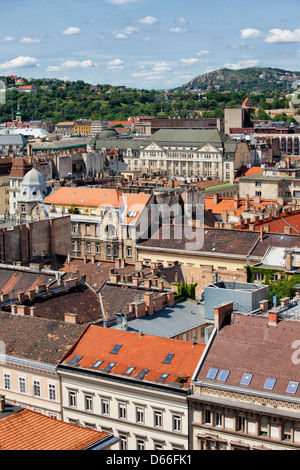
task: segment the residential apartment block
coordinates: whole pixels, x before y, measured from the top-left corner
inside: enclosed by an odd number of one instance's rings
[[[63,419],[68,422],[111,433],[120,438],[119,450],[188,450],[188,427],[187,398],[191,378],[195,370],[204,349],[204,345],[191,342],[175,340],[104,328],[91,325],[58,366],[62,389]]]
[[[190,448],[196,450],[298,450],[300,446],[299,389],[299,367],[298,352],[299,322],[297,318],[298,299],[297,302],[285,304],[274,310],[256,315],[244,315],[233,311],[233,303],[229,302],[215,307],[215,327],[207,347],[205,361],[202,361],[193,381],[193,394],[188,397],[191,420],[190,425]]]

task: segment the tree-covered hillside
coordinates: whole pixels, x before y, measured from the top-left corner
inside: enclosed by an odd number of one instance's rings
[[[18,104],[21,112],[22,122],[41,120],[55,124],[62,121],[71,121],[79,119],[117,121],[126,120],[131,116],[149,116],[171,118],[182,117],[224,117],[224,108],[233,108],[241,106],[245,98],[250,97],[254,107],[258,109],[256,114],[259,119],[269,119],[264,110],[271,109],[287,108],[289,104],[284,93],[279,90],[270,90],[266,89],[253,93],[252,90],[224,91],[212,87],[210,92],[200,92],[190,89],[164,90],[166,91],[132,89],[121,86],[112,86],[108,84],[93,86],[82,81],[70,82],[64,82],[56,80],[30,80],[23,79],[25,85],[29,84],[36,86],[37,94],[20,92],[14,79],[9,77],[0,77],[1,79],[6,81],[6,104],[0,104],[0,122],[7,122],[16,118]]]

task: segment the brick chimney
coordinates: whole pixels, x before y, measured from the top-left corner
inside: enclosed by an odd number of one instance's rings
[[[217,193],[215,193],[213,197],[214,199],[213,198],[214,204],[214,205],[218,204],[220,199],[219,198],[219,194]]]
[[[293,256],[291,252],[287,252],[286,255],[286,268],[289,272],[290,271],[293,269]]]
[[[219,305],[214,307],[215,327],[216,327],[218,331],[222,328],[222,326],[225,316],[226,316],[233,312],[233,302],[231,301]]]
[[[78,314],[70,312],[66,313],[65,312],[64,321],[66,322],[76,324],[78,321]]]
[[[271,326],[277,326],[279,318],[279,313],[271,310],[268,313],[268,325]]]

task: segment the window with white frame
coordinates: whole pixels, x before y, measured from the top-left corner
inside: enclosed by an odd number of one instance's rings
[[[173,431],[178,432],[182,431],[181,430],[181,416],[179,415],[173,415],[172,417]]]
[[[41,397],[41,384],[40,380],[33,380],[33,395],[36,397]]]
[[[141,439],[137,439],[136,444],[136,449],[140,451],[145,450],[145,440]]]
[[[154,413],[154,427],[161,428],[162,428],[162,412],[158,410],[155,410]]]
[[[107,399],[101,399],[101,411],[102,415],[108,416],[109,414],[109,400]]]
[[[127,436],[125,435],[119,435],[120,443],[120,450],[127,450]]]
[[[143,424],[144,422],[144,408],[142,407],[136,407],[136,422],[139,424]]]
[[[26,381],[25,377],[19,377],[19,381],[18,379],[19,385],[19,392],[23,394],[26,394]]]
[[[92,411],[93,409],[93,400],[91,395],[85,395],[84,398],[85,407],[85,411]]]
[[[76,392],[74,391],[69,391],[69,407],[75,408],[76,406]]]
[[[48,392],[49,400],[54,401],[56,401],[56,385],[51,383],[49,383],[48,386]]]
[[[11,375],[8,373],[4,373],[4,389],[7,390],[11,390]]]
[[[124,403],[119,403],[119,408],[118,406],[119,412],[119,419],[126,419],[126,404]]]

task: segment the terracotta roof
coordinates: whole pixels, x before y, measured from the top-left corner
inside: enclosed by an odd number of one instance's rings
[[[10,293],[10,298],[12,299],[16,298],[18,293],[23,292],[25,293],[32,289],[37,285],[47,284],[54,280],[54,274],[48,274],[29,272],[21,270],[15,269],[8,269],[0,266],[0,293]]]
[[[27,409],[24,409],[1,419],[0,420],[0,450],[52,450],[83,450],[107,438],[107,433],[94,430],[64,422]]]
[[[32,169],[32,164],[25,158],[17,157],[19,158],[16,158],[12,159],[12,165],[9,177],[16,177],[23,178],[28,171]]]
[[[121,191],[113,189],[91,188],[81,187],[83,188],[77,188],[61,187],[54,192],[49,196],[44,199],[44,203],[49,204],[64,204],[68,205],[95,206],[119,207],[123,207],[122,195]]]
[[[214,214],[222,214],[224,209],[228,212],[233,209],[236,216],[240,216],[246,209],[246,198],[239,198],[238,206],[235,210],[234,198],[228,197],[219,197],[219,202],[215,204],[213,196],[205,196],[205,210],[210,211]],[[253,198],[249,200],[250,205],[250,209],[255,207],[256,211],[261,211],[267,208],[275,205],[273,201],[264,200],[259,203],[255,203]]]
[[[206,377],[210,367],[231,371],[225,383],[226,386],[241,387],[240,382],[244,373],[253,374],[250,385],[245,388],[262,392],[267,378],[275,378],[276,382],[273,390],[267,393],[289,396],[286,392],[289,381],[299,382],[299,369],[298,362],[292,360],[294,341],[298,341],[300,333],[300,322],[294,321],[282,320],[275,326],[268,326],[268,318],[264,317],[236,313],[231,315],[231,319],[218,333],[210,349],[197,379],[208,381]],[[300,386],[293,397],[300,398]],[[214,384],[221,384],[216,380],[208,380]]]
[[[133,194],[131,193],[124,193],[124,200],[125,210],[123,218],[124,223],[132,224],[136,222],[145,208],[152,196],[144,193]]]
[[[164,373],[169,374],[162,383],[167,385],[176,382],[182,376],[188,378],[183,385],[184,388],[188,387],[193,374],[204,350],[205,344],[196,343],[140,334],[100,327],[101,326],[90,325],[87,329],[85,333],[70,354],[64,358],[63,363],[65,365],[76,356],[83,356],[76,368],[89,369],[99,360],[103,361],[99,367],[92,369],[100,372],[111,363],[116,363],[109,374],[123,376],[129,367],[136,367],[129,377],[132,379],[137,378],[138,374],[147,368],[149,371],[143,380],[149,382],[157,382]],[[113,348],[117,345],[122,345],[116,354],[112,353]],[[164,362],[168,354],[174,354],[169,363]]]
[[[254,223],[254,230],[259,231],[265,226],[269,226],[269,231],[272,233],[279,233],[284,234],[285,229],[286,227],[291,229],[291,235],[300,235],[300,211],[296,211],[298,212],[294,212],[286,214],[282,214],[276,217],[271,217],[262,221],[258,221]],[[244,225],[246,226],[235,227],[244,230],[249,230],[249,225]]]
[[[262,166],[254,166],[248,169],[246,167],[239,171],[235,180],[236,181],[238,182],[240,177],[247,176],[249,176],[263,174],[263,169],[260,167]]]
[[[6,355],[44,363],[56,365],[78,339],[85,329],[83,325],[68,323],[29,316],[17,315],[0,311],[0,321],[1,325],[0,334],[0,340],[3,341],[6,347]]]

